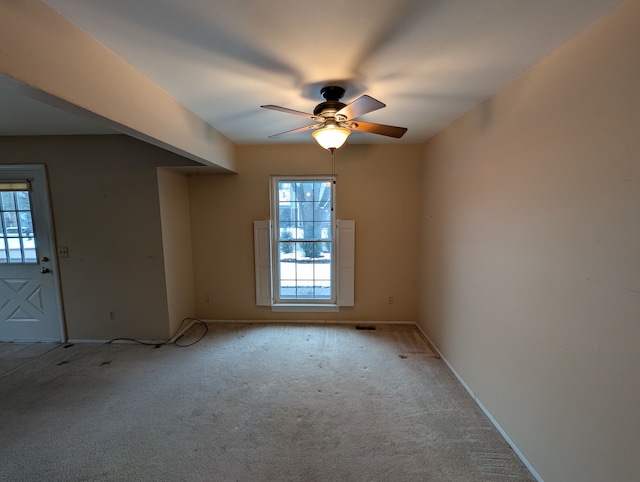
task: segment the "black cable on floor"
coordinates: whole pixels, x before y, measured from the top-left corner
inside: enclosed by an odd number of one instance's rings
[[[195,340],[187,344],[182,345],[178,344],[178,340],[184,336],[184,334],[180,335],[177,339],[173,341],[173,344],[178,347],[188,347],[193,345],[197,343],[203,339],[207,335],[208,331],[208,325],[203,321],[196,318],[186,318],[182,321],[181,326],[188,320],[193,321],[197,324],[199,324],[204,327],[203,333]],[[179,332],[179,329],[175,332]]]
[[[174,345],[178,347],[189,347],[201,341],[208,333],[208,327],[206,323],[200,319],[187,317],[183,319],[180,325],[169,339],[163,342],[146,342],[130,338],[116,338],[109,341],[105,344],[110,344],[116,341],[127,341],[139,344],[158,348],[164,345]],[[204,331],[196,340],[186,344],[178,344],[178,342],[185,334],[181,334],[176,340],[171,341],[176,334],[179,333],[186,321],[193,321],[197,324],[199,324],[204,327]]]

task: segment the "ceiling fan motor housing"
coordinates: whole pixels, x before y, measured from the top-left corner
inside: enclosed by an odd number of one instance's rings
[[[321,89],[321,95],[326,101],[317,105],[313,111],[314,115],[326,117],[334,117],[335,113],[343,108],[347,105],[339,101],[343,96],[345,92],[344,88],[337,86],[328,86]]]

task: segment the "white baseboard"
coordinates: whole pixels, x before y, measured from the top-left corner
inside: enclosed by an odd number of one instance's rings
[[[173,343],[174,342],[179,338],[197,322],[206,322],[205,320],[201,320],[196,318],[185,318],[185,320],[189,320],[189,323],[188,323],[180,328],[172,337],[169,341],[169,343]]]
[[[148,344],[161,344],[166,342],[166,340],[159,341],[149,340],[138,340],[134,341],[129,339],[116,339],[112,341],[112,339],[103,340],[81,339],[69,339],[64,344],[106,344],[110,342],[113,344],[138,344],[135,342],[140,342]]]
[[[109,340],[84,339],[83,339],[68,339],[67,341],[62,344],[106,344]]]
[[[418,325],[412,321],[373,321],[369,320],[363,321],[341,320],[261,320],[228,320],[200,319],[200,321],[213,324],[220,323],[253,324],[267,324],[271,323],[276,324],[325,324],[348,325],[385,325]]]
[[[446,365],[465,389],[494,426],[524,464],[538,482],[544,482],[541,476],[536,471],[530,463],[511,439],[498,423],[493,416],[478,398],[464,380],[457,372],[439,349],[416,322],[416,326],[419,331],[433,348]]]
[[[113,344],[134,344],[141,343],[153,345],[158,344],[168,344],[172,343],[188,330],[197,321],[208,321],[206,320],[198,320],[194,318],[189,318],[190,322],[185,324],[179,331],[174,334],[170,340],[141,340],[136,339],[135,341],[130,337],[126,337],[122,339],[108,339],[104,340],[88,339],[68,339],[66,343],[69,344],[106,344],[110,342]]]

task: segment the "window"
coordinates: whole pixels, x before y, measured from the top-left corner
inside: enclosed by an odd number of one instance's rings
[[[27,181],[21,182],[0,182],[0,263],[33,263],[37,262],[35,241],[33,233],[33,226],[29,186]]]
[[[256,272],[256,304],[270,306],[275,310],[318,311],[336,311],[339,306],[353,306],[353,275],[354,221],[337,221],[335,213],[335,182],[332,176],[318,176],[290,177],[274,176],[271,181],[271,221],[254,221],[254,233]]]
[[[274,241],[277,263],[275,271],[275,302],[292,301],[319,302],[335,302],[332,259],[334,240],[333,180],[325,178],[273,178],[273,199]]]

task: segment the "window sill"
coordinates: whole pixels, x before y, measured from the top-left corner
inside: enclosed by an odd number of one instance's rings
[[[335,304],[302,304],[298,303],[296,304],[279,304],[271,306],[271,311],[274,312],[339,312],[339,306]]]

